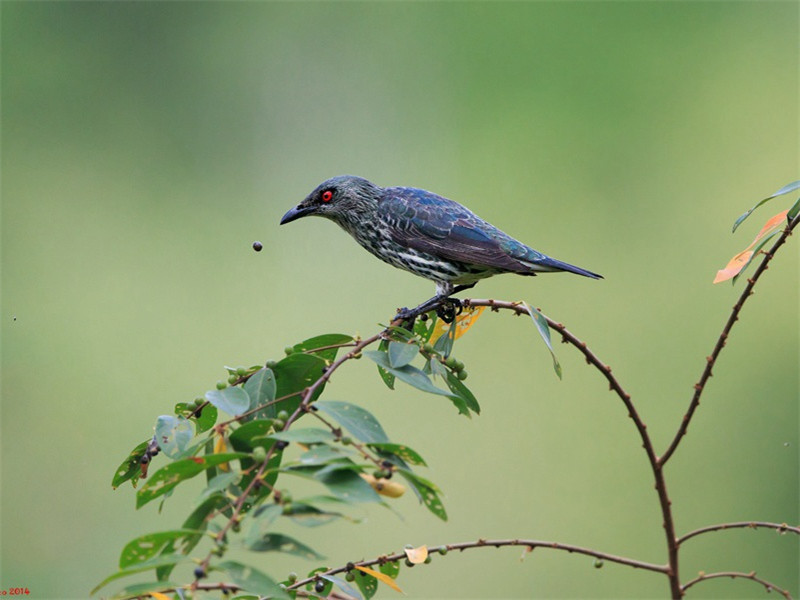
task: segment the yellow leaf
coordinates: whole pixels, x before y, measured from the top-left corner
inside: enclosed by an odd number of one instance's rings
[[[223,435],[220,435],[215,443],[214,450],[214,454],[227,453],[227,446],[225,438]],[[227,472],[230,471],[230,467],[228,463],[222,463],[216,467],[221,471]]]
[[[149,595],[157,600],[172,600],[169,596],[163,593],[159,592],[150,592]]]
[[[406,488],[401,484],[384,478],[376,479],[373,475],[362,473],[360,475],[378,494],[393,498],[397,498],[405,494]]]
[[[426,545],[423,545],[417,548],[406,548],[405,553],[409,561],[414,564],[421,564],[427,559],[428,555],[428,551]]]
[[[751,244],[743,251],[733,257],[729,262],[724,269],[718,271],[713,282],[715,284],[735,277],[748,263],[751,259],[753,255],[752,249],[762,238],[776,230],[786,218],[789,209],[787,209],[769,219],[762,228]]]
[[[380,581],[387,585],[396,591],[400,593],[404,593],[400,587],[396,584],[392,578],[385,574],[371,569],[363,566],[355,565],[355,568],[361,571],[374,577]]]
[[[486,307],[481,306],[477,307],[466,307],[463,312],[456,317],[455,324],[454,339],[457,339],[466,333],[472,327]],[[449,333],[451,325],[446,323],[442,319],[438,319],[434,327],[429,343],[434,344],[441,336]]]

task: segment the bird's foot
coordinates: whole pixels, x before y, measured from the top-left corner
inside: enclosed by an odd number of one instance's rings
[[[448,324],[451,324],[455,319],[463,310],[463,305],[461,300],[449,297],[442,300],[436,309],[436,313],[438,317]]]
[[[447,296],[436,296],[412,309],[404,308],[398,310],[394,320],[400,320],[402,326],[410,330],[413,326],[415,320],[418,316],[423,319],[427,319],[427,313],[435,310],[438,317],[448,324],[453,322],[457,315],[461,313],[463,309],[461,300]]]

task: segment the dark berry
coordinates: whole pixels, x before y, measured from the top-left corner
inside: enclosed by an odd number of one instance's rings
[[[314,588],[317,593],[321,593],[325,590],[326,584],[325,580],[320,579],[315,582]]]
[[[263,246],[263,244],[262,243],[258,241],[254,241],[252,245],[253,248],[256,252],[260,252],[262,250]]]
[[[206,573],[203,567],[199,566],[194,569],[194,575],[197,580],[201,579],[206,577]]]

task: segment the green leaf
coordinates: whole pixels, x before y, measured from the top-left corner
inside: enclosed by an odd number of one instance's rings
[[[245,383],[243,387],[250,399],[250,403],[246,412],[248,412],[273,401],[276,397],[277,385],[275,376],[272,370],[266,367],[261,369],[251,376]],[[244,421],[248,421],[258,418],[262,418],[267,415],[259,411],[244,418]]]
[[[122,570],[145,562],[154,556],[169,542],[174,542],[182,538],[199,534],[203,532],[191,529],[178,529],[147,534],[136,538],[128,543],[123,549],[119,561],[119,568]]]
[[[274,418],[280,410],[286,410],[290,415],[296,410],[300,402],[300,394],[320,378],[328,364],[325,360],[314,354],[293,353],[277,363],[273,369],[277,384],[276,398],[296,394],[291,397],[265,408],[264,414],[269,417]],[[325,388],[322,384],[316,391],[311,401],[316,400]]]
[[[241,473],[234,471],[223,472],[216,475],[209,481],[207,486],[200,495],[200,501],[202,502],[212,495],[225,490],[230,486],[236,483],[241,479],[242,475]]]
[[[213,390],[206,392],[205,397],[208,401],[219,409],[233,416],[237,416],[242,413],[247,411],[250,405],[250,398],[247,392],[240,387],[234,386],[225,388],[221,390]]]
[[[308,444],[332,442],[336,439],[331,431],[317,428],[308,428],[304,429],[293,429],[286,431],[282,431],[274,433],[269,436],[271,439]]]
[[[447,519],[447,515],[443,504],[439,496],[440,491],[436,485],[424,478],[409,470],[398,468],[397,472],[407,480],[415,492],[422,503],[435,515],[445,522]]]
[[[118,579],[150,570],[167,564],[174,565],[188,559],[182,555],[174,554],[172,555],[163,555],[142,562],[133,567],[118,571],[107,577],[91,590],[90,595],[94,595],[97,591],[112,581]],[[165,588],[170,585],[161,581],[156,589]]]
[[[166,456],[170,458],[174,458],[184,451],[193,437],[194,433],[194,429],[190,421],[181,416],[163,415],[158,417],[155,427],[155,436],[159,446]]]
[[[445,380],[451,391],[463,399],[468,407],[478,415],[480,412],[480,407],[474,395],[456,375],[451,372],[446,370]]]
[[[260,446],[267,450],[275,443],[271,435],[267,434],[272,431],[273,423],[271,419],[262,419],[247,423],[237,428],[229,435],[228,440],[236,451],[250,453],[256,446]]]
[[[277,598],[285,600],[289,600],[289,595],[271,578],[265,574],[254,568],[235,561],[226,561],[219,564],[216,568],[226,571],[233,582],[244,591],[272,598]]]
[[[292,521],[299,525],[306,527],[315,527],[327,524],[339,518],[344,518],[353,521],[357,521],[339,512],[327,511],[319,508],[309,503],[294,501],[286,514]],[[336,500],[342,501],[337,498]]]
[[[364,351],[363,354],[371,359],[388,372],[392,374],[402,381],[422,391],[449,397],[454,398],[458,398],[458,396],[440,389],[433,384],[427,375],[419,369],[410,365],[395,369],[390,366],[387,353],[379,351]]]
[[[371,413],[356,405],[339,401],[317,401],[314,406],[334,419],[358,439],[364,442],[389,442],[388,437],[378,421]]]
[[[394,368],[399,368],[408,364],[416,357],[419,352],[419,348],[416,344],[391,341],[388,345],[388,350],[387,354],[390,365]]]
[[[379,571],[384,574],[392,578],[392,579],[396,579],[399,574],[400,570],[400,563],[397,561],[388,561],[379,565]]]
[[[347,595],[351,597],[359,600],[363,600],[363,598],[357,589],[353,587],[348,583],[344,580],[338,577],[331,575],[320,575],[321,578],[333,583],[343,591]]]
[[[355,503],[360,502],[381,502],[380,498],[373,488],[355,472],[351,470],[337,470],[333,471],[328,471],[319,476],[314,477],[320,481],[336,496],[340,499]]]
[[[299,456],[298,461],[302,466],[310,466],[325,465],[335,461],[346,459],[348,453],[343,452],[343,449],[337,447],[325,446],[315,446]]]
[[[331,346],[338,346],[344,344],[348,344],[354,340],[351,336],[343,334],[323,334],[306,340],[297,344],[293,348],[295,353],[312,353],[326,360],[334,361],[338,350],[338,347],[328,348]]]
[[[218,416],[218,410],[213,404],[208,404],[202,408],[202,410],[198,416],[192,418],[196,426],[196,436],[212,428],[216,423]]]
[[[384,383],[389,389],[394,390],[395,376],[390,373],[384,369],[380,365],[376,365],[380,376]],[[382,339],[378,347],[378,351],[386,351],[388,348],[388,340]]]
[[[437,317],[435,311],[427,313],[429,318],[423,321],[422,318],[418,318],[415,322],[414,327],[414,333],[421,339],[423,343],[429,341],[433,333]]]
[[[287,535],[276,533],[267,533],[259,539],[247,545],[246,549],[259,552],[277,551],[301,557],[310,560],[320,560],[325,558],[308,546]]]
[[[800,211],[800,198],[798,198],[794,205],[790,208],[787,214],[787,221],[791,222],[797,215]]]
[[[387,453],[395,455],[407,462],[414,465],[427,466],[427,465],[423,458],[414,450],[408,446],[403,444],[387,443],[370,443],[368,447]]]
[[[211,467],[237,459],[246,458],[248,454],[238,453],[225,453],[206,456],[202,458],[189,458],[176,461],[156,471],[147,482],[137,493],[137,509],[174,488],[183,481],[193,477]]]
[[[750,209],[735,220],[732,230],[734,233],[738,226],[754,212],[758,208],[765,203],[774,198],[788,193],[798,189],[800,189],[800,181],[796,181],[786,185],[771,195],[761,200]]]
[[[531,308],[526,302],[522,302],[522,305],[526,308],[537,328],[541,336],[548,348],[552,357],[554,370],[559,379],[562,379],[562,369],[554,351],[552,346],[549,326],[545,318],[538,309]]]
[[[127,480],[131,480],[134,488],[135,487],[141,475],[141,465],[140,460],[144,455],[150,441],[149,438],[135,447],[117,469],[112,480],[112,488],[115,489]]]
[[[378,588],[378,580],[371,575],[362,571],[354,570],[355,579],[354,583],[356,584],[366,600],[370,600],[375,594]]]
[[[449,329],[446,335],[441,335],[434,344],[434,350],[446,358],[451,354],[455,339],[455,335],[456,319],[450,325]]]
[[[380,365],[376,365],[381,378],[385,384],[389,389],[394,390],[395,376],[384,369]]]

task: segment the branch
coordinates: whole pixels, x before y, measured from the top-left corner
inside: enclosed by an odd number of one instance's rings
[[[732,578],[739,578],[748,579],[762,585],[768,593],[774,590],[781,594],[788,600],[792,598],[788,591],[778,587],[772,583],[756,576],[755,572],[749,573],[730,571],[718,572],[708,574],[702,573],[697,577],[688,582],[681,587],[682,593],[691,587],[696,584],[710,579],[727,577]]]
[[[730,529],[741,528],[747,528],[751,529],[764,528],[776,530],[780,534],[791,532],[800,535],[800,527],[790,526],[785,523],[777,523],[757,521],[751,521],[747,522],[737,522],[725,523],[703,527],[692,531],[678,538],[677,543],[679,545],[691,538],[705,533]]]
[[[428,547],[428,555],[454,550],[461,551],[478,548],[498,548],[508,546],[522,546],[531,551],[535,548],[556,550],[585,555],[610,562],[661,573],[668,573],[668,566],[655,564],[597,551],[587,548],[555,542],[526,539],[480,539],[475,541]],[[319,573],[314,577],[302,579],[287,587],[287,589],[295,589],[315,581],[319,575],[333,575],[348,571],[348,566],[351,570],[355,566],[368,567],[406,559],[406,554],[402,552],[390,555],[385,555],[369,560],[351,563],[347,565]]]
[[[675,527],[671,506],[663,473],[663,465],[656,454],[646,426],[635,407],[630,396],[612,373],[611,367],[606,364],[582,341],[573,334],[563,325],[542,314],[550,327],[560,333],[564,342],[570,344],[583,354],[587,363],[595,367],[608,382],[610,390],[615,392],[622,401],[639,434],[653,474],[663,519],[663,527],[665,531],[669,561],[669,568],[666,572],[669,578],[672,598],[681,598],[678,574],[678,545],[676,541]],[[487,306],[496,311],[500,309],[512,310],[517,314],[530,314],[522,303],[480,299],[471,299],[463,301],[466,306]]]
[[[676,435],[660,459],[662,465],[666,463],[674,453],[682,438],[686,433],[690,422],[697,408],[706,385],[712,374],[712,370],[720,353],[725,345],[733,325],[738,319],[745,302],[753,293],[753,289],[760,277],[768,268],[770,262],[777,251],[791,234],[793,229],[800,223],[800,214],[789,223],[775,243],[765,255],[752,277],[747,279],[747,284],[733,309],[716,343],[710,356],[706,357],[706,364],[699,380],[695,385],[693,396]]]

